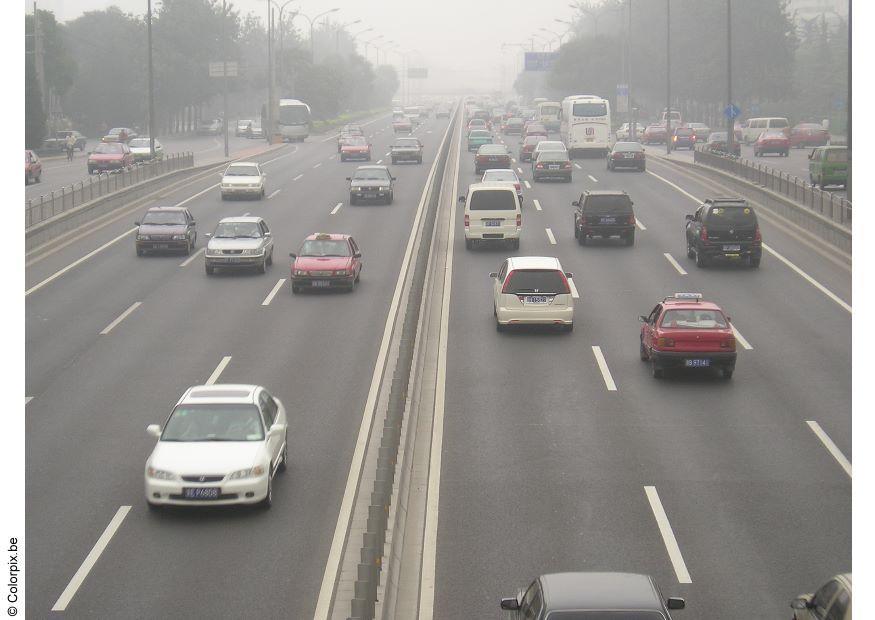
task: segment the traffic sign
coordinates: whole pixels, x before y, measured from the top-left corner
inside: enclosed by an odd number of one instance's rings
[[[741,111],[739,107],[733,104],[729,104],[724,110],[724,115],[729,119],[735,119],[740,115]]]
[[[235,61],[229,61],[225,62],[219,61],[217,62],[209,62],[209,77],[225,77],[224,69],[227,64],[227,77],[238,77],[238,63]]]
[[[558,57],[558,52],[525,52],[524,59],[524,71],[549,71],[552,67],[553,64]]]

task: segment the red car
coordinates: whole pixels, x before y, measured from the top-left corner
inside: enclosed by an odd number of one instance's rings
[[[545,139],[545,137],[541,135],[530,135],[525,138],[521,144],[519,155],[519,161],[524,162],[531,161],[533,151],[539,142]]]
[[[648,125],[645,130],[643,138],[643,142],[646,144],[665,143],[667,139],[667,128],[663,125]]]
[[[406,117],[399,117],[394,120],[393,121],[392,125],[394,133],[412,133],[413,127],[411,120],[405,116]]]
[[[652,374],[655,378],[663,378],[665,370],[672,368],[706,369],[715,368],[721,370],[723,379],[730,379],[734,371],[736,359],[736,340],[729,318],[718,305],[703,300],[700,293],[676,293],[656,305],[649,315],[639,317],[642,323],[640,335],[640,360],[650,362]]]
[[[770,130],[770,131],[761,132],[753,146],[754,156],[758,157],[766,153],[775,153],[785,157],[789,156],[790,140],[782,130]]]
[[[482,129],[491,130],[491,122],[484,119],[478,118],[472,118],[468,123],[467,127],[467,131],[469,132],[474,129]]]
[[[535,136],[542,136],[547,139],[548,135],[547,130],[543,124],[535,123],[528,123],[524,130],[524,137]]]
[[[371,145],[364,136],[349,136],[342,142],[340,153],[340,161],[346,161],[352,159],[362,159],[367,161],[371,161]]]
[[[92,174],[96,171],[120,170],[133,166],[134,161],[133,156],[127,144],[119,142],[120,143],[101,143],[90,153],[87,161],[88,173]]]
[[[40,160],[36,154],[31,150],[25,150],[25,184],[28,185],[32,182],[39,183],[41,179],[41,175],[42,165]]]
[[[134,130],[129,128],[120,127],[118,128],[113,128],[100,140],[105,143],[121,142],[128,143],[133,138],[137,137],[138,135]]]
[[[292,293],[296,294],[305,289],[344,289],[351,293],[359,281],[362,268],[361,251],[352,237],[346,234],[326,233],[314,233],[305,239],[298,253],[291,253],[290,280]]]
[[[799,123],[791,129],[789,138],[791,148],[802,148],[818,146],[825,146],[829,144],[830,137],[829,131],[823,128],[822,125],[815,123]]]

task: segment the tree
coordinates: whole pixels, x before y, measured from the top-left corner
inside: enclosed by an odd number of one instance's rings
[[[400,82],[395,68],[390,65],[381,65],[375,68],[372,107],[381,107],[390,105],[393,98],[400,86]]]
[[[65,27],[57,22],[52,12],[38,9],[40,38],[43,55],[43,65],[46,86],[57,96],[62,97],[67,93],[75,81],[77,70],[77,64],[71,52]],[[33,15],[27,14],[25,18],[25,32],[29,35],[33,34]],[[32,51],[32,36],[28,36],[26,40],[26,49]]]
[[[31,149],[35,149],[39,147],[46,136],[46,117],[42,102],[42,96],[38,81],[35,74],[33,55],[25,55],[25,147]]]

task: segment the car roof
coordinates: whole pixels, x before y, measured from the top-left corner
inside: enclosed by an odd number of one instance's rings
[[[667,297],[662,302],[665,308],[691,310],[701,309],[710,310],[717,310],[722,312],[722,308],[715,303],[702,299],[696,300],[682,299],[678,299],[671,297]]]
[[[211,385],[200,385],[189,387],[178,403],[200,403],[204,404],[223,403],[238,403],[255,404],[255,394],[260,386],[248,384],[213,384]]]
[[[515,195],[515,188],[509,186],[501,183],[480,182],[470,184],[468,190],[469,193],[476,191],[487,190],[513,191]]]
[[[546,269],[561,270],[561,265],[556,257],[535,256],[517,256],[508,258],[509,270],[518,269]],[[515,191],[511,188],[506,188],[510,191]]]
[[[614,572],[569,572],[542,575],[540,578],[547,606],[550,611],[569,609],[642,610],[665,611],[652,577],[643,574]]]
[[[184,207],[176,206],[153,206],[148,209],[147,212],[183,212],[186,210]]]
[[[388,172],[388,166],[382,165],[363,165],[357,167],[355,171],[362,170],[370,170],[375,169],[384,170]]]
[[[219,223],[257,223],[263,221],[263,218],[259,216],[232,216],[230,217],[222,218]]]
[[[312,233],[305,238],[305,241],[312,240],[346,240],[350,238],[350,234],[336,233]]]

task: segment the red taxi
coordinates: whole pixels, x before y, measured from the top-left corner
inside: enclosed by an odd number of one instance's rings
[[[305,289],[342,289],[352,292],[359,281],[362,267],[362,253],[351,235],[331,233],[315,233],[306,238],[298,252],[289,254],[291,259],[290,274],[291,292],[296,294]]]
[[[771,130],[760,133],[756,141],[753,146],[754,156],[758,157],[766,153],[776,153],[780,156],[788,157],[790,146],[790,140],[782,130]]]
[[[41,178],[42,165],[38,156],[31,150],[25,150],[25,184],[28,185],[32,182],[40,183]]]
[[[736,341],[729,317],[725,315],[720,307],[712,302],[704,301],[700,293],[676,293],[656,305],[648,316],[641,315],[640,352],[641,360],[650,362],[652,374],[655,378],[662,378],[665,370],[672,368],[706,369],[715,368],[721,370],[723,379],[730,379],[734,371],[736,359]]]
[[[87,162],[88,173],[93,174],[97,172],[130,168],[134,163],[133,156],[129,147],[123,142],[114,142],[98,144],[94,150],[89,154]]]
[[[790,145],[793,148],[803,148],[817,146],[825,146],[829,144],[830,140],[830,133],[821,124],[813,123],[800,123],[792,128],[789,135]]]
[[[648,125],[645,129],[643,137],[643,142],[646,144],[665,143],[667,139],[667,130],[665,125],[655,125]]]
[[[340,156],[340,160],[345,161],[353,159],[359,159],[369,161],[371,160],[371,145],[364,136],[349,136],[341,143]]]

